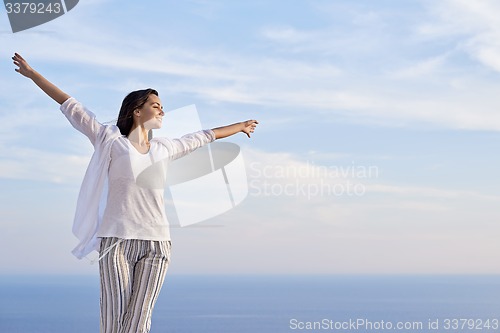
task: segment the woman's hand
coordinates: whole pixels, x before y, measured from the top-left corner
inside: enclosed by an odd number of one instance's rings
[[[255,129],[258,122],[257,120],[248,120],[244,122],[243,123],[244,128],[242,130],[246,135],[247,133],[248,138],[250,138],[250,133],[253,133]]]
[[[12,56],[13,62],[18,68],[15,69],[15,71],[26,77],[31,78],[32,78],[34,71],[23,57],[17,53],[15,53],[13,57]]]
[[[225,126],[212,129],[214,131],[216,139],[224,138],[235,134],[241,132],[245,133],[250,139],[250,133],[253,133],[258,122],[255,120],[249,120],[237,123],[230,125]]]

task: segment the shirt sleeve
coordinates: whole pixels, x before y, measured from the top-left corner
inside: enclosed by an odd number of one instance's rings
[[[96,120],[96,116],[73,97],[69,97],[60,107],[60,109],[67,118],[73,127],[88,137],[94,147],[99,133],[102,129],[103,125]]]
[[[181,157],[211,142],[215,141],[215,133],[211,130],[204,130],[184,135],[180,138],[172,139],[164,137],[153,138],[162,144],[168,149],[169,159],[173,160]]]

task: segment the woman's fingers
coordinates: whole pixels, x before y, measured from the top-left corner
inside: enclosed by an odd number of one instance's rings
[[[245,123],[246,126],[244,131],[245,133],[248,137],[248,138],[252,137],[249,135],[252,133],[254,133],[255,128],[258,123],[256,120],[247,120]]]
[[[18,67],[19,68],[15,68],[15,71],[25,76],[27,76],[27,74],[30,69],[29,65],[28,64],[24,58],[18,53],[14,53],[14,56],[12,57],[14,65]]]
[[[16,52],[12,58],[14,62],[15,65],[20,66],[22,65],[20,64],[25,64],[26,62],[22,56],[17,53]]]

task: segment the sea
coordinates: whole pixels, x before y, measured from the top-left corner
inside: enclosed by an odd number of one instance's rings
[[[461,276],[451,275],[429,276],[358,276],[336,275],[329,276],[293,275],[232,275],[228,276],[168,275],[153,314],[151,332],[182,333],[195,332],[212,333],[347,332],[500,332],[500,276]],[[97,276],[0,276],[0,333],[80,333],[99,332],[99,281]]]

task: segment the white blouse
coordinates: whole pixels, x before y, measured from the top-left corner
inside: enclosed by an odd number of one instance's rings
[[[100,247],[99,237],[115,237],[126,239],[169,240],[170,236],[163,201],[166,167],[168,161],[179,158],[198,148],[215,140],[215,133],[211,130],[205,130],[185,135],[179,139],[159,138],[152,138],[148,154],[141,154],[131,144],[127,138],[121,135],[117,125],[103,125],[96,120],[95,115],[75,99],[71,97],[62,104],[60,109],[74,127],[87,136],[93,145],[95,150],[88,167],[79,193],[73,226],[73,232],[80,242],[72,252],[79,260]],[[108,192],[106,200],[100,200],[102,193]],[[99,212],[104,212],[103,217]]]
[[[164,195],[166,168],[168,157],[165,147],[157,142],[152,142],[148,153],[144,154],[138,152],[126,137],[120,137],[113,142],[111,149],[111,160],[108,175],[108,189],[107,202],[101,225],[97,233],[97,237],[117,237],[123,239],[161,240],[170,240],[169,230],[165,212]]]

